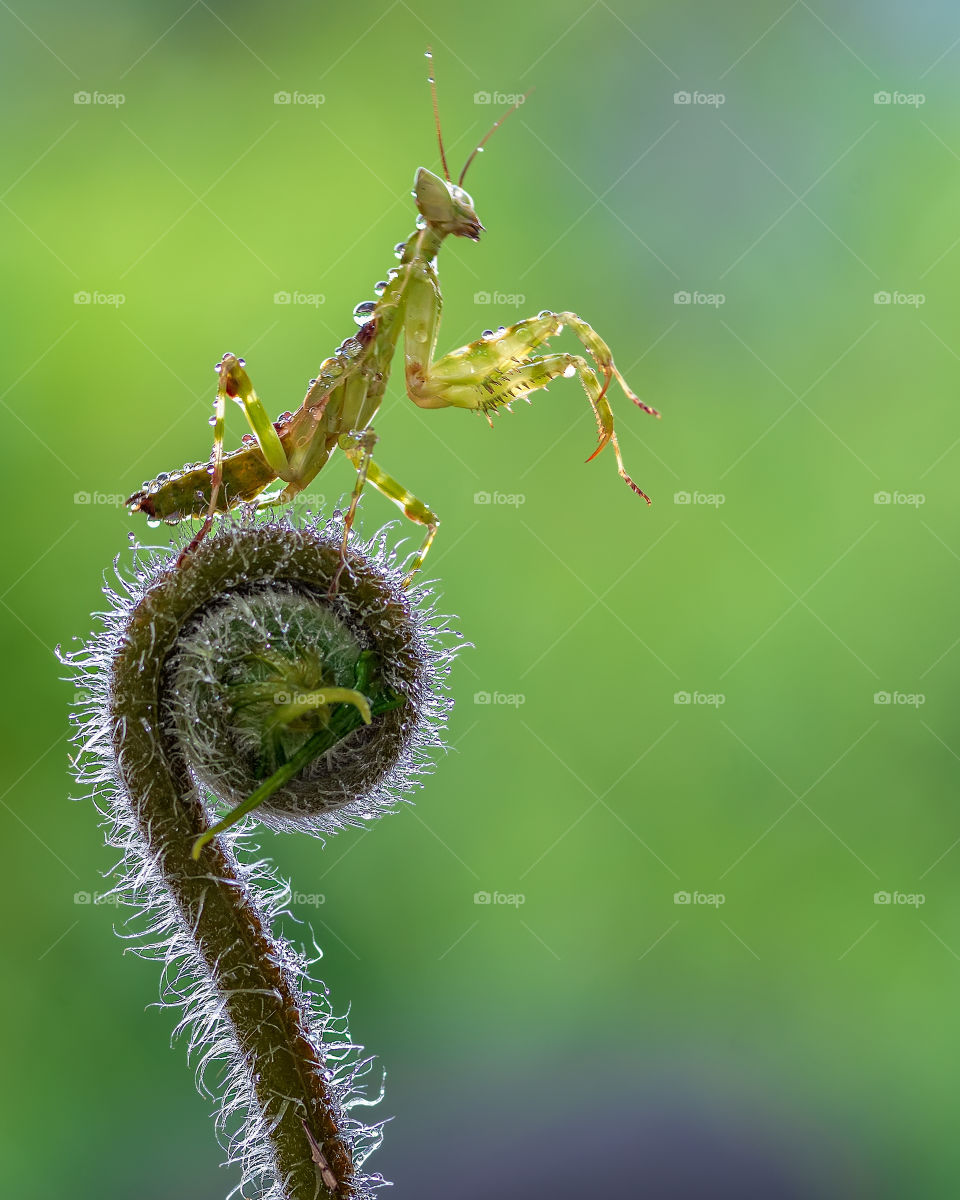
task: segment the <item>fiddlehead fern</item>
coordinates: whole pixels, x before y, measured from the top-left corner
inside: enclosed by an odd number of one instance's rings
[[[322,835],[393,808],[427,767],[446,715],[445,683],[456,642],[422,589],[403,589],[403,573],[385,548],[385,532],[368,545],[352,541],[335,593],[330,590],[341,563],[342,525],[228,519],[178,567],[174,555],[146,560],[110,597],[103,630],[66,659],[88,700],[78,718],[78,777],[90,786],[111,822],[110,843],[122,851],[119,898],[140,908],[146,922],[140,947],[164,961],[167,992],[183,1009],[182,1021],[201,1066],[225,1061],[228,1077],[217,1090],[218,1120],[232,1159],[242,1166],[243,1182],[272,1200],[365,1197],[381,1180],[361,1169],[381,1132],[350,1115],[355,1104],[368,1103],[361,1084],[369,1066],[325,1001],[317,1008],[303,957],[272,930],[290,895],[260,862],[252,861],[248,830],[252,820]],[[259,791],[262,800],[252,817],[214,838],[205,792],[233,807]]]

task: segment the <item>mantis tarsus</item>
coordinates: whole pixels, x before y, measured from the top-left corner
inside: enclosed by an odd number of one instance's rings
[[[245,503],[286,503],[308,486],[339,446],[358,471],[345,521],[344,552],[362,490],[368,481],[427,531],[410,567],[409,580],[423,563],[440,521],[430,508],[380,467],[372,458],[377,439],[372,426],[383,397],[400,335],[404,336],[405,380],[408,397],[421,409],[457,407],[484,414],[492,425],[492,413],[562,377],[578,375],[598,425],[598,445],[587,462],[611,445],[620,476],[636,494],[651,502],[625,471],[606,392],[613,377],[636,405],[654,417],[660,414],[639,399],[625,383],[605,342],[576,313],[545,311],[435,358],[442,301],[435,259],[448,235],[478,241],[483,228],[463,184],[467,169],[492,134],[518,104],[501,116],[470,155],[456,183],[450,178],[437,109],[436,88],[432,69],[429,76],[444,179],[421,166],[416,173],[413,194],[419,214],[412,234],[394,249],[401,263],[373,288],[379,299],[358,304],[353,315],[360,328],[321,364],[298,410],[272,422],[246,371],[244,361],[227,352],[216,368],[220,377],[215,399],[214,444],[210,462],[161,475],[127,500],[128,506],[154,520],[173,524],[188,518],[203,518],[202,527],[181,556],[183,560],[210,529],[214,516]],[[223,453],[224,414],[228,398],[242,406],[252,432],[237,451]],[[595,371],[581,354],[538,352],[567,326],[597,364]],[[277,494],[263,494],[277,480],[287,485]]]

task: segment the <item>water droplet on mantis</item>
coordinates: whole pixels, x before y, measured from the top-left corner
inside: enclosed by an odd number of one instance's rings
[[[356,305],[353,311],[353,315],[355,322],[359,325],[365,325],[376,309],[376,301],[365,301]]]

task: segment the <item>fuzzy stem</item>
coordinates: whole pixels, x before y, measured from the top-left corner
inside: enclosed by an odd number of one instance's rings
[[[143,597],[131,616],[124,643],[114,661],[111,700],[114,752],[137,826],[148,843],[146,856],[161,873],[216,989],[245,1060],[271,1139],[278,1180],[286,1200],[340,1200],[355,1196],[353,1157],[337,1121],[339,1111],[297,989],[261,912],[252,904],[230,847],[220,839],[209,844],[195,862],[190,847],[211,828],[182,752],[165,719],[165,667],[183,623],[208,599],[229,589],[228,569],[210,554],[196,554],[187,568],[172,571]],[[246,562],[247,578],[270,577],[275,554],[268,545],[261,553],[251,548]],[[339,1186],[330,1191],[312,1157],[305,1118]]]

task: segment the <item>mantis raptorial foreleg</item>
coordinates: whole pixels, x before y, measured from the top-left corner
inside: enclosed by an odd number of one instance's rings
[[[397,505],[409,520],[426,527],[427,531],[422,544],[411,565],[407,577],[407,584],[422,565],[439,526],[439,518],[420,500],[378,466],[372,459],[372,450],[376,440],[372,430],[340,436],[339,445],[358,471],[356,484],[348,518],[352,519],[360,491],[368,480],[380,493]]]
[[[615,365],[608,346],[585,321],[572,312],[546,312],[484,336],[433,361],[439,320],[440,298],[436,277],[427,269],[411,282],[405,328],[406,380],[408,395],[418,406],[429,409],[452,406],[482,412],[490,419],[491,412],[542,388],[558,377],[579,376],[598,426],[598,443],[591,460],[609,443],[613,446],[620,476],[638,495],[651,502],[625,471],[614,429],[613,415],[606,394],[610,380],[615,377],[626,395],[639,407],[655,417],[660,415],[631,391]],[[562,331],[566,324],[592,356],[603,378],[602,387],[594,370],[582,356],[566,353],[536,354],[532,352]]]
[[[200,529],[179,557],[179,562],[197,547],[211,527],[214,517],[220,506],[218,502],[223,480],[223,446],[225,422],[226,400],[233,399],[242,407],[253,434],[268,465],[280,479],[289,479],[290,465],[273,423],[244,368],[245,361],[228,352],[216,367],[219,379],[214,405],[214,440],[211,455],[211,483],[209,504]]]

